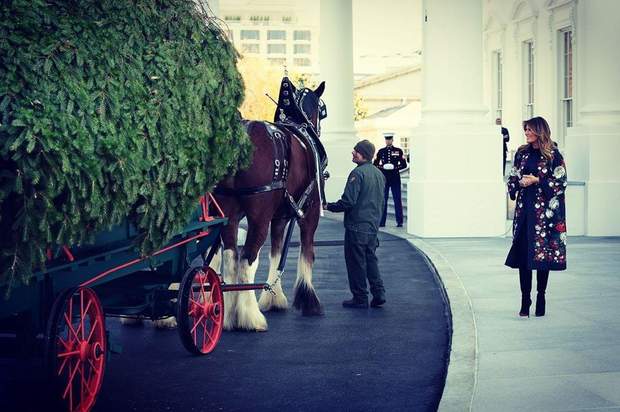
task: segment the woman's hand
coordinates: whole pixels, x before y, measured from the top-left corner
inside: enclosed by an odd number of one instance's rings
[[[529,174],[527,175],[523,175],[519,183],[521,187],[527,187],[533,184],[538,184],[540,179],[536,176]]]

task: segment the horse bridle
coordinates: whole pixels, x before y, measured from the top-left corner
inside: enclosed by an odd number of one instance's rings
[[[301,93],[295,93],[295,99],[298,107],[306,123],[315,133],[317,137],[320,137],[320,122],[323,118],[327,117],[326,107],[324,103],[319,97],[318,101],[316,124],[313,124],[311,120],[306,113],[303,108],[303,104],[304,100],[309,94],[309,89],[306,88],[305,87]]]

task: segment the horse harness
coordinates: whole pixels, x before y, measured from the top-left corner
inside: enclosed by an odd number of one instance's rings
[[[245,188],[237,188],[215,187],[214,193],[226,196],[249,196],[281,189],[285,190],[285,198],[297,218],[304,218],[304,207],[318,180],[319,184],[319,194],[321,201],[324,197],[322,192],[323,184],[323,172],[327,163],[326,156],[321,156],[322,147],[318,147],[314,140],[310,135],[306,124],[299,125],[291,122],[279,122],[275,123],[265,123],[269,138],[273,147],[274,159],[272,180],[270,184]],[[286,190],[286,185],[290,167],[289,162],[291,143],[287,135],[281,129],[289,131],[294,137],[298,139],[306,151],[310,150],[314,161],[315,178],[311,181],[302,194],[299,200],[295,200],[293,196]],[[316,133],[311,125],[309,129]]]

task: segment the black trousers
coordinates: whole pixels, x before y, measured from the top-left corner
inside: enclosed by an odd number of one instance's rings
[[[403,214],[401,194],[401,181],[399,176],[398,178],[394,178],[386,179],[386,183],[384,191],[384,207],[382,217],[380,223],[381,227],[385,225],[387,217],[387,210],[389,194],[390,190],[391,190],[394,201],[395,209],[396,220],[397,224],[402,225],[403,223]]]
[[[523,296],[529,296],[531,292],[532,286],[532,270],[529,269],[519,268],[519,275],[520,285],[521,291]],[[546,290],[549,276],[549,270],[542,270],[538,269],[537,272],[537,292],[540,294],[544,294]]]
[[[358,232],[350,230],[346,230],[344,247],[345,251],[345,259],[347,270],[350,289],[354,299],[367,302],[368,294],[366,281],[368,280],[373,297],[378,298],[384,298],[385,291],[378,266],[378,261],[375,252],[379,244],[377,234],[370,234]]]

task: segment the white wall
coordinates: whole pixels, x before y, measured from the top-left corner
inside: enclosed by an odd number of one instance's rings
[[[524,104],[523,41],[533,40],[535,45],[535,116],[542,116],[548,121],[552,130],[552,137],[558,144],[566,160],[570,184],[567,193],[567,210],[569,235],[620,235],[620,215],[608,206],[620,201],[620,173],[615,165],[620,143],[620,51],[620,1],[608,0],[483,0],[484,48],[484,89],[485,103],[493,107],[493,52],[501,49],[503,56],[503,119],[511,134],[510,149],[514,150],[524,142],[521,123],[525,116],[523,108]],[[558,31],[568,27],[573,31],[573,126],[563,133],[561,118],[561,38]]]

